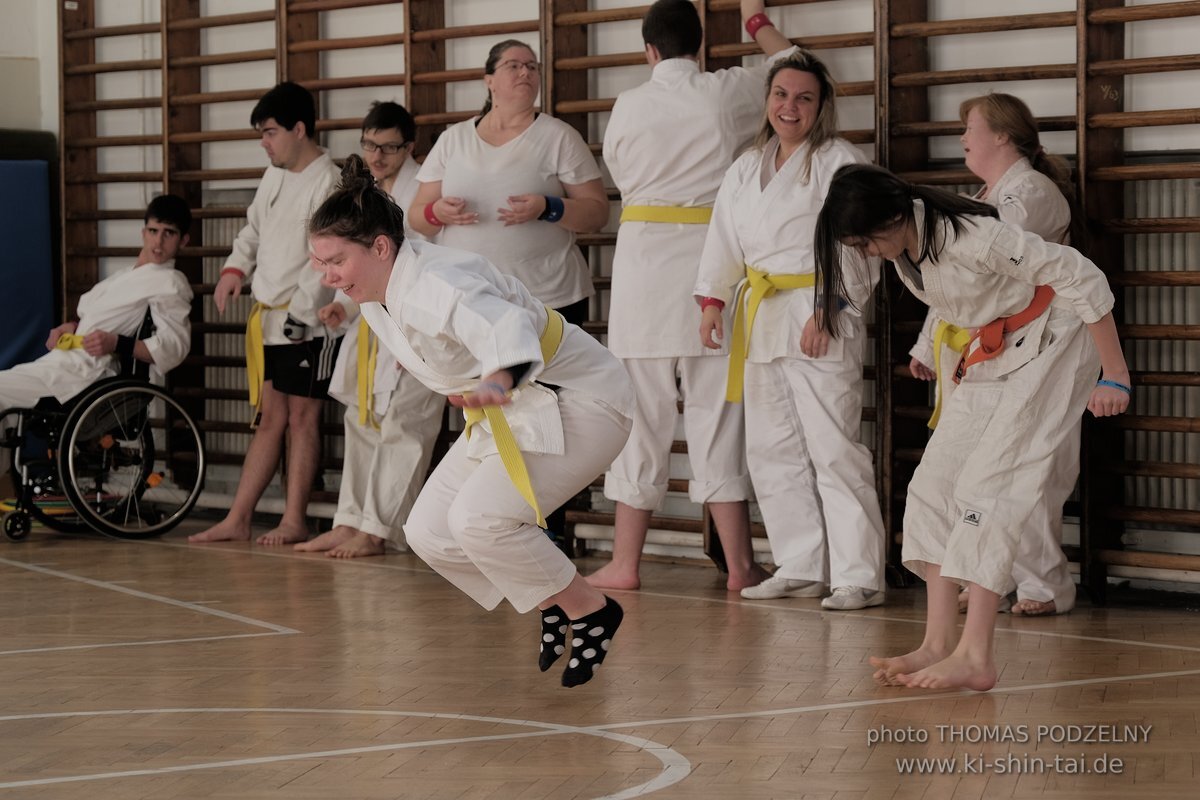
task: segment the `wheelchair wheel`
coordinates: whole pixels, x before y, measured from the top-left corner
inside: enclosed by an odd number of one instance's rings
[[[93,530],[75,511],[63,493],[57,472],[57,459],[55,455],[58,439],[65,414],[30,413],[31,430],[24,433],[37,438],[38,443],[35,447],[28,439],[11,443],[12,475],[22,477],[18,489],[20,511],[25,512],[30,522],[35,521],[53,530],[63,533],[81,533]]]
[[[23,511],[18,510],[5,514],[3,521],[3,525],[5,536],[12,541],[20,541],[25,539],[29,535],[31,528],[31,521],[29,515]]]
[[[144,538],[159,535],[176,526],[192,510],[201,492],[206,465],[201,434],[192,418],[171,396],[159,387],[135,379],[107,382],[79,399],[65,421],[57,455],[62,488],[72,507],[89,526],[101,532],[123,538]]]

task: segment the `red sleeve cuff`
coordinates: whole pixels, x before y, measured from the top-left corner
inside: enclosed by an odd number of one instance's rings
[[[245,272],[240,269],[236,267],[230,266],[226,266],[221,270],[220,275],[222,277],[227,273],[232,272],[237,274],[240,278],[245,279]]]
[[[725,303],[720,299],[712,297],[705,297],[700,300],[700,308],[703,310],[711,306],[716,306],[719,310],[723,310]]]

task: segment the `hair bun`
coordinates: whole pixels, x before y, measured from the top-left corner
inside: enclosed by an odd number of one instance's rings
[[[360,192],[364,189],[373,187],[375,182],[371,172],[360,155],[352,154],[346,157],[341,172],[341,188],[349,191]]]

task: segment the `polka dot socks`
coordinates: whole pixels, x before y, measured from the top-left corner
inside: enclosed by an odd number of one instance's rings
[[[570,659],[562,677],[562,685],[569,688],[589,681],[606,656],[611,641],[623,618],[623,610],[615,600],[606,596],[606,605],[601,609],[569,623],[569,627],[572,639]]]
[[[541,611],[541,620],[542,626],[539,653],[539,669],[545,673],[553,664],[565,651],[568,622],[566,615],[559,606],[555,605]]]

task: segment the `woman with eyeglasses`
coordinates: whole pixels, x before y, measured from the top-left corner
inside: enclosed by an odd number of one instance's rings
[[[531,48],[518,40],[506,40],[492,47],[486,62],[484,80],[489,93],[480,115],[450,127],[441,136],[417,173],[420,187],[407,215],[410,226],[436,243],[484,255],[501,270],[519,279],[536,298],[577,324],[587,320],[587,299],[594,293],[588,266],[575,244],[575,233],[599,231],[608,220],[609,208],[597,164],[581,134],[562,121],[538,112],[535,107],[540,88],[540,67]]]
[[[568,124],[535,110],[540,87],[540,67],[531,48],[518,40],[505,40],[491,48],[485,66],[486,102],[478,116],[449,127],[438,139],[416,176],[421,185],[406,217],[410,227],[439,244],[484,255],[501,271],[520,280],[538,300],[562,314],[568,323],[580,325],[588,318],[588,299],[594,292],[589,266],[575,243],[575,234],[599,231],[608,221],[609,206],[597,164],[582,136]],[[558,509],[548,517],[548,530],[561,533],[566,519]]]

